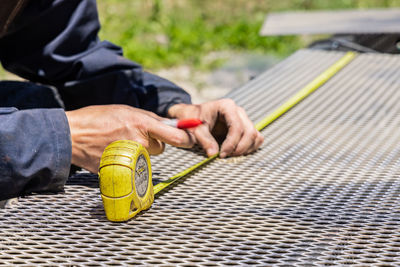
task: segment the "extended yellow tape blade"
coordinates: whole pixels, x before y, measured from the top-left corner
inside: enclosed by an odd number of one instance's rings
[[[217,154],[210,157],[209,157],[198,163],[179,173],[169,179],[165,181],[161,182],[154,186],[154,194],[156,194],[162,190],[178,180],[194,170],[212,160],[216,158],[219,154]]]
[[[268,125],[274,121],[286,112],[297,104],[302,100],[313,92],[320,87],[336,74],[339,71],[355,58],[356,53],[352,52],[348,52],[340,59],[325,71],[308,84],[278,108],[256,124],[255,127],[259,132]]]
[[[357,54],[353,52],[347,52],[344,56],[317,77],[298,92],[292,97],[274,111],[267,116],[256,124],[255,127],[258,131],[260,131],[278,118],[297,104],[302,100],[324,84],[338,72],[342,69],[355,58]],[[179,180],[194,170],[203,165],[211,161],[216,158],[220,154],[216,154],[216,155],[209,157],[185,170],[177,174],[169,179],[165,181],[161,182],[154,186],[154,194],[158,193],[173,183]]]

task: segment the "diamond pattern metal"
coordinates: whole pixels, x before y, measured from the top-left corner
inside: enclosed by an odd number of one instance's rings
[[[249,156],[216,160],[201,168],[159,196],[151,208],[127,223],[110,223],[105,218],[98,186],[97,176],[82,172],[69,179],[64,194],[27,196],[8,208],[0,210],[0,265],[53,266],[118,266],[122,265],[205,266],[245,265],[308,266],[321,265],[400,266],[400,99],[400,57],[391,55],[362,54],[323,86],[263,131],[266,141],[259,151]],[[340,58],[343,53],[301,50],[259,77],[229,94],[239,104],[245,107],[254,122],[261,119]],[[205,158],[200,149],[186,150],[169,147],[165,153],[152,159],[155,182],[169,177]]]

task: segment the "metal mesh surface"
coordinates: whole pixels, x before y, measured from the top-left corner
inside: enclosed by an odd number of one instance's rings
[[[400,58],[396,56],[367,54],[359,56],[343,70],[310,96],[263,131],[265,143],[257,153],[244,157],[216,160],[201,168],[157,198],[151,209],[126,223],[111,223],[105,219],[96,176],[82,173],[70,178],[64,194],[30,196],[22,199],[14,206],[0,211],[0,265],[107,265],[148,265],[183,266],[248,265],[252,264],[286,266],[343,265],[347,264],[393,266],[400,266],[400,133]],[[341,53],[302,50],[248,84],[229,94],[245,107],[254,121],[261,119],[341,57]],[[155,179],[166,178],[203,158],[200,152],[168,148],[165,154],[152,158]]]
[[[335,34],[346,33],[350,34],[373,33],[399,33],[400,19],[400,9],[392,9],[360,10],[310,11],[301,12],[301,11],[273,13],[269,14],[261,30],[261,35],[282,35],[305,34]]]

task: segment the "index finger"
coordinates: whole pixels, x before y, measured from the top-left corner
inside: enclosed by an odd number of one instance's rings
[[[173,146],[186,148],[190,148],[194,146],[194,141],[191,135],[187,132],[183,130],[179,129],[166,125],[160,121],[155,120],[147,126],[148,132],[151,138],[154,138]]]
[[[221,151],[220,155],[222,158],[228,156],[233,152],[240,141],[244,132],[243,127],[244,127],[241,119],[239,115],[237,105],[232,101],[227,100],[225,104],[221,107],[220,113],[224,118],[226,122],[226,126],[228,127],[228,132],[226,138],[221,146]]]

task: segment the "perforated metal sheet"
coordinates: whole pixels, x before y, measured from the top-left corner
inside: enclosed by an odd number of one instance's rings
[[[76,265],[99,266],[127,265],[208,266],[222,265],[301,266],[326,265],[400,266],[400,132],[400,57],[372,54],[359,56],[343,70],[317,91],[263,131],[265,143],[257,153],[244,157],[216,160],[192,174],[156,199],[151,209],[127,223],[112,223],[105,220],[96,177],[82,172],[69,179],[65,194],[29,196],[21,199],[15,206],[0,211],[0,265]],[[246,107],[252,119],[257,122],[343,55],[338,53],[303,50],[229,95]],[[152,159],[155,178],[167,178],[203,157],[198,151],[186,151],[169,147],[164,154]]]
[[[298,11],[274,13],[270,13],[265,21],[261,30],[261,35],[282,35],[305,34],[366,34],[371,33],[375,34],[380,33],[399,33],[400,23],[400,9],[392,8],[394,9],[348,10],[320,11]]]

